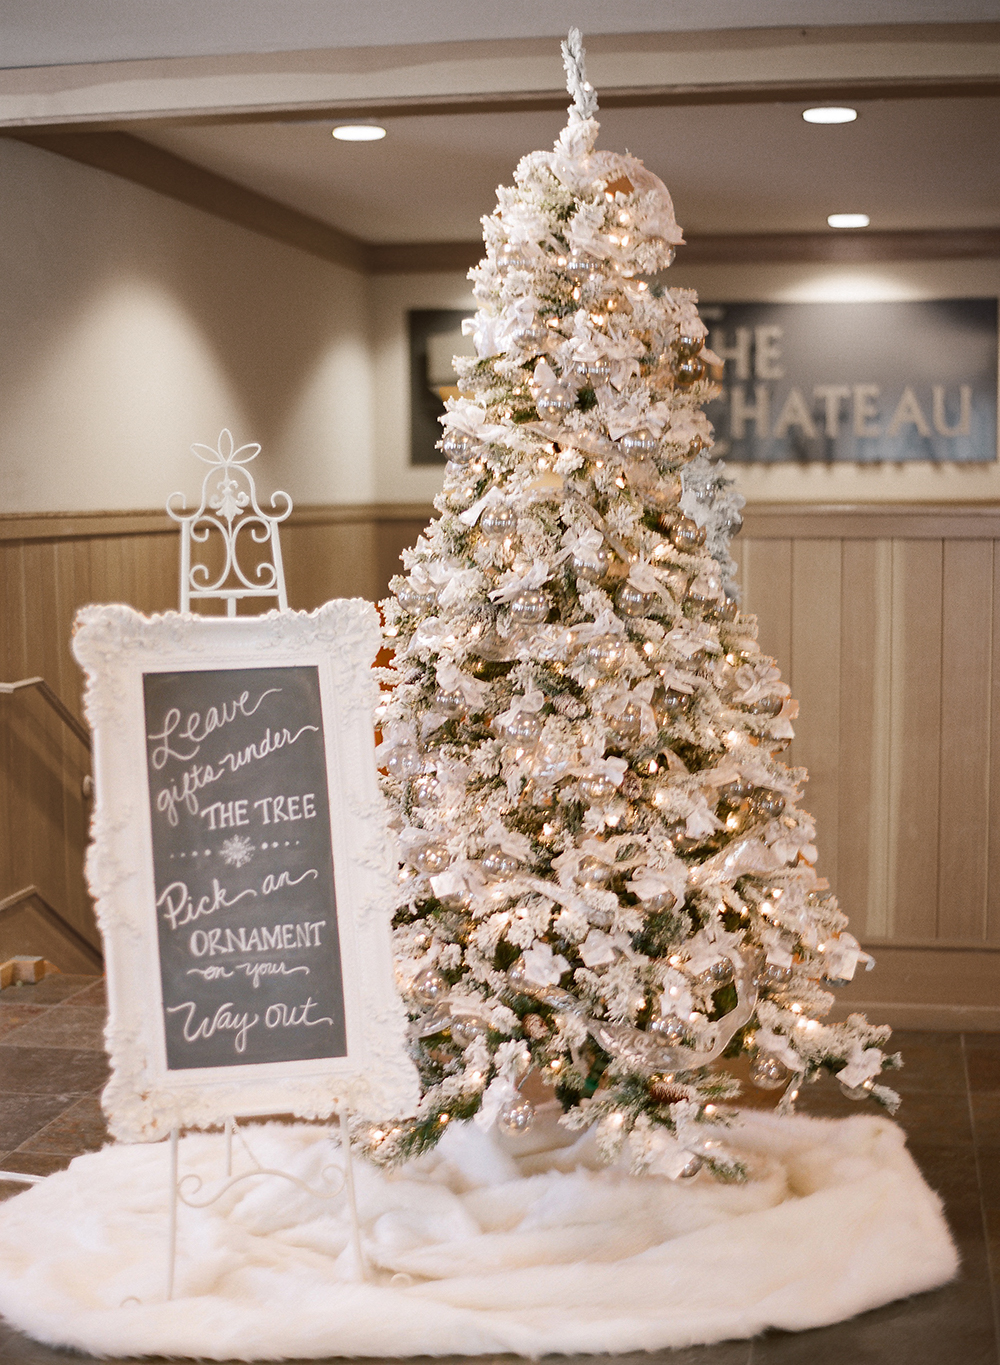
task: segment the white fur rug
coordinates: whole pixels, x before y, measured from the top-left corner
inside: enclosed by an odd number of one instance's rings
[[[958,1261],[935,1194],[924,1184],[894,1123],[871,1116],[829,1121],[747,1112],[726,1141],[746,1153],[755,1177],[743,1186],[721,1186],[704,1174],[685,1184],[596,1166],[590,1141],[516,1156],[470,1125],[456,1126],[433,1154],[389,1177],[356,1161],[357,1193],[370,1281],[355,1281],[344,1196],[324,1202],[284,1180],[260,1177],[240,1183],[210,1209],[180,1208],[175,1299],[164,1300],[167,1238],[168,1145],[108,1146],[0,1206],[0,1310],[14,1326],[45,1342],[101,1355],[155,1355],[243,1360],[306,1357],[582,1353],[622,1353],[748,1337],[770,1327],[801,1329],[827,1324],[951,1279]],[[315,1188],[338,1156],[322,1129],[268,1124],[243,1130],[259,1163],[292,1172]],[[180,1172],[197,1172],[214,1190],[223,1176],[222,1137],[196,1134],[180,1142]],[[234,1170],[252,1166],[237,1140]]]

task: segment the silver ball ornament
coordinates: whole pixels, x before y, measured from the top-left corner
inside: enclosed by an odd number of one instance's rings
[[[606,864],[591,856],[585,856],[580,862],[575,878],[576,884],[582,889],[589,890],[604,889],[612,879],[612,869]]]
[[[541,589],[524,589],[510,601],[510,613],[512,620],[521,625],[538,624],[545,621],[550,609],[550,601],[547,593]]]
[[[754,793],[752,800],[753,807],[762,815],[773,818],[779,816],[785,808],[786,802],[784,797],[778,792],[765,789],[761,789]]]
[[[464,694],[459,691],[449,691],[438,687],[433,696],[432,703],[435,709],[453,717],[460,715],[466,711],[467,705]]]
[[[592,669],[601,674],[610,675],[617,671],[626,658],[627,646],[623,639],[613,636],[604,636],[592,640],[587,646],[584,652],[585,661]]]
[[[531,263],[522,244],[511,242],[505,242],[497,252],[497,263],[502,269],[530,270]]]
[[[504,506],[493,506],[486,509],[481,516],[479,524],[481,532],[486,536],[501,538],[512,534],[516,531],[518,522],[517,514],[512,508]]]
[[[614,783],[601,773],[580,777],[578,784],[579,790],[584,799],[591,804],[596,804],[610,799],[617,790]]]
[[[572,557],[571,564],[576,577],[590,583],[600,583],[606,578],[610,570],[613,558],[606,546],[602,545],[595,550],[590,551],[585,557],[576,552]]]
[[[390,775],[397,778],[409,778],[419,771],[422,762],[421,757],[415,746],[408,744],[403,744],[390,749],[385,760],[385,766]]]
[[[620,614],[625,617],[634,618],[647,616],[654,599],[653,595],[647,593],[627,582],[622,586],[617,595],[617,606]]]
[[[783,699],[779,697],[768,697],[752,702],[747,709],[751,714],[762,717],[773,718],[779,714],[783,705]]]
[[[628,743],[637,740],[641,734],[642,720],[642,713],[640,707],[632,702],[628,702],[618,713],[608,719],[608,725],[614,735],[623,742]]]
[[[752,1061],[749,1074],[751,1082],[759,1088],[766,1090],[776,1090],[787,1084],[791,1074],[788,1067],[777,1058],[767,1054],[758,1053]]]
[[[686,1163],[677,1173],[675,1178],[681,1180],[686,1180],[691,1179],[699,1173],[703,1165],[703,1159],[696,1153],[690,1153]]]
[[[432,804],[439,798],[441,789],[439,779],[432,773],[426,773],[416,776],[411,782],[411,794],[414,801],[419,805]]]
[[[704,544],[706,537],[705,529],[697,525],[691,518],[681,517],[672,526],[669,533],[670,539],[676,548],[684,552],[691,552]]]
[[[626,455],[635,456],[649,454],[655,452],[659,446],[659,438],[646,428],[641,427],[624,434],[619,438],[618,446]]]
[[[429,967],[420,971],[413,980],[411,987],[411,994],[420,1002],[426,1004],[434,1004],[443,998],[448,992],[448,984],[444,977],[436,969]]]
[[[412,862],[420,871],[428,875],[436,874],[449,865],[450,857],[447,848],[441,844],[427,844],[413,855]]]
[[[536,410],[541,420],[557,420],[576,407],[576,398],[574,394],[566,390],[554,388],[542,391],[536,399]]]
[[[669,1014],[653,1018],[648,1025],[648,1032],[656,1037],[656,1040],[669,1046],[677,1046],[682,1042],[685,1035],[685,1028],[682,1020],[677,1015]]]
[[[517,858],[504,852],[498,845],[487,850],[482,857],[480,864],[482,868],[488,875],[500,878],[512,876],[519,869],[519,862]]]
[[[534,1106],[529,1100],[521,1098],[506,1103],[500,1110],[497,1116],[497,1123],[502,1130],[512,1135],[519,1135],[527,1133],[533,1125],[535,1114]]]
[[[668,912],[677,905],[677,897],[671,891],[665,891],[646,898],[642,903],[642,909],[648,915],[654,915]]]
[[[479,452],[480,447],[476,439],[465,433],[453,430],[448,430],[442,440],[441,449],[447,459],[457,465],[463,465],[472,461]]]
[[[520,712],[500,728],[504,738],[525,748],[533,746],[540,738],[544,724],[544,718],[538,713]]]

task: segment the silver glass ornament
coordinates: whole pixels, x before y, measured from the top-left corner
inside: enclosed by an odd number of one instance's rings
[[[395,594],[397,602],[404,611],[412,614],[422,609],[426,609],[434,605],[435,601],[433,594],[426,594],[417,589],[411,582],[405,581]]]
[[[504,738],[514,743],[526,748],[533,746],[539,740],[544,724],[544,718],[538,713],[520,712],[501,726],[501,732]]]
[[[486,1034],[485,1026],[477,1020],[470,1017],[463,1017],[458,1019],[454,1019],[450,1027],[451,1038],[457,1045],[463,1048],[467,1047]]]
[[[647,1031],[655,1036],[658,1042],[671,1046],[676,1046],[682,1042],[685,1036],[685,1028],[683,1022],[678,1016],[671,1014],[654,1017],[650,1022]]]
[[[871,1097],[871,1093],[873,1088],[873,1083],[869,1080],[868,1082],[856,1087],[840,1082],[840,1087],[843,1094],[848,1098],[855,1101],[862,1101]]]
[[[385,758],[385,766],[390,775],[397,778],[409,778],[419,771],[422,762],[421,757],[415,746],[408,744],[403,744],[390,749]]]
[[[480,452],[480,446],[478,441],[470,435],[452,429],[446,432],[441,443],[441,449],[446,458],[457,465],[463,465],[469,463]]]
[[[590,890],[606,888],[612,877],[612,869],[606,864],[591,856],[585,856],[580,862],[575,878],[576,883],[581,889]]]
[[[776,1090],[786,1085],[790,1078],[791,1074],[788,1067],[777,1058],[766,1053],[757,1053],[750,1065],[749,1075],[752,1083],[759,1088],[766,1090]]]
[[[660,443],[659,438],[646,428],[641,427],[621,435],[618,441],[619,448],[627,455],[634,456],[649,454],[655,452],[658,448]]]
[[[558,420],[576,407],[576,397],[572,392],[561,389],[548,389],[540,393],[536,400],[536,410],[540,419],[544,421]]]
[[[740,778],[719,788],[719,798],[734,807],[751,796],[756,789],[751,781]]]
[[[654,915],[669,912],[677,903],[677,897],[671,891],[663,891],[647,898],[642,903],[642,908],[645,913]]]
[[[685,709],[692,699],[690,695],[673,689],[668,688],[654,695],[653,704],[654,715],[660,724],[681,714]]]
[[[534,588],[521,590],[510,602],[510,614],[513,621],[520,625],[538,624],[545,621],[550,609],[550,601],[547,593],[541,589]]]
[[[683,1167],[676,1174],[676,1179],[683,1180],[687,1180],[692,1178],[697,1175],[702,1168],[703,1164],[703,1159],[696,1153],[691,1153]]]
[[[642,713],[640,707],[633,702],[628,702],[621,710],[608,719],[608,725],[614,735],[620,740],[626,743],[632,742],[638,739],[641,733],[642,723]]]
[[[619,589],[616,600],[620,615],[632,618],[646,617],[655,599],[651,595],[627,582]]]
[[[487,536],[500,538],[514,534],[517,528],[518,520],[517,514],[512,508],[505,506],[493,506],[486,509],[481,516],[479,524],[481,532]]]
[[[725,597],[721,602],[716,605],[716,618],[721,621],[728,622],[735,621],[739,613],[738,603],[733,598]]]
[[[413,980],[411,987],[411,995],[422,1003],[431,1004],[438,1002],[448,993],[448,984],[444,977],[434,968],[428,967],[420,971]]]
[[[729,535],[735,535],[742,529],[743,523],[743,518],[739,512],[734,509],[726,514],[721,520],[720,527],[723,532]]]
[[[601,383],[609,378],[611,371],[611,364],[606,358],[601,357],[590,360],[579,362],[575,368],[594,384]]]
[[[432,773],[426,773],[416,776],[411,782],[411,794],[414,801],[419,805],[425,805],[435,803],[440,795],[440,783],[437,777]]]
[[[757,716],[772,718],[779,714],[783,705],[783,699],[779,697],[766,697],[753,702],[747,708],[750,713]]]
[[[679,358],[684,358],[695,355],[700,352],[703,346],[702,339],[686,334],[681,334],[674,340],[674,348]]]
[[[602,774],[595,774],[581,777],[578,784],[581,795],[592,805],[610,799],[617,790],[614,783],[607,777]]]
[[[778,986],[785,985],[792,978],[792,971],[791,967],[774,963],[766,963],[755,976],[755,984],[761,987]]]
[[[598,673],[608,675],[615,673],[621,666],[626,658],[627,646],[623,639],[613,636],[601,636],[591,641],[584,650],[584,657],[587,664]]]
[[[758,789],[752,797],[752,805],[761,815],[773,818],[779,816],[785,808],[786,802],[784,797],[778,792],[765,789]]]
[[[681,358],[674,364],[673,369],[676,384],[682,387],[691,385],[705,377],[706,369],[705,362],[695,356]]]
[[[533,353],[542,348],[548,337],[548,330],[543,323],[527,323],[514,330],[511,335],[511,340],[519,350]]]
[[[441,871],[448,865],[450,858],[447,848],[443,845],[434,843],[426,845],[413,854],[412,861],[419,871],[429,875],[435,874]]]
[[[560,266],[565,272],[577,278],[588,275],[596,268],[597,262],[573,250]]]
[[[675,547],[684,552],[691,552],[704,544],[706,537],[705,529],[699,526],[691,519],[687,517],[681,517],[674,523],[669,532],[670,538]]]
[[[498,249],[496,258],[498,265],[504,269],[528,270],[531,266],[531,262],[525,251],[523,245],[511,242],[506,242]]]
[[[535,1114],[534,1106],[529,1100],[519,1097],[504,1105],[500,1110],[497,1116],[497,1123],[502,1130],[513,1135],[520,1135],[528,1132],[533,1125]]]
[[[498,845],[487,850],[481,859],[480,866],[488,875],[500,878],[513,876],[518,870],[520,865],[517,858],[504,852]]]
[[[606,546],[602,545],[595,550],[589,551],[586,557],[574,552],[571,561],[571,566],[577,578],[592,583],[600,583],[607,577],[613,560],[613,556]]]
[[[467,705],[464,694],[459,691],[449,691],[438,687],[433,696],[432,703],[435,709],[444,713],[449,716],[458,716],[466,711]]]
[[[732,962],[727,958],[722,958],[711,965],[706,974],[712,984],[717,987],[725,986],[732,982],[735,974]]]

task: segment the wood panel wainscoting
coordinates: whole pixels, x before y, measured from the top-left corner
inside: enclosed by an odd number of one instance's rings
[[[1000,1030],[1000,506],[979,504],[817,506],[760,504],[746,510],[744,531],[734,544],[747,607],[759,616],[761,647],[774,655],[802,708],[788,760],[811,773],[805,804],[818,819],[819,871],[830,880],[857,934],[877,957],[877,969],[838,994],[838,1015],[857,1008],[899,1026]],[[0,516],[0,682],[41,674],[78,715],[81,678],[68,650],[72,618],[79,604],[122,600],[148,613],[177,603],[177,529],[159,512]],[[8,939],[31,921],[50,937],[61,920],[67,961],[99,942],[82,876],[88,811],[81,784],[87,769],[86,751],[36,694],[26,692],[0,699],[0,950],[19,951]],[[298,507],[281,531],[291,606],[307,610],[334,596],[381,597],[399,558],[433,513],[428,505]]]

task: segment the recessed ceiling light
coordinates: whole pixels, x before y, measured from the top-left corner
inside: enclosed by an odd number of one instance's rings
[[[855,121],[858,116],[856,109],[845,107],[815,107],[804,110],[802,116],[805,121],[816,124],[839,124]]]
[[[858,213],[840,213],[829,215],[827,219],[828,225],[832,228],[862,228],[869,226],[870,220],[869,215]]]
[[[348,124],[334,127],[332,134],[335,139],[350,142],[363,142],[380,140],[386,136],[386,129],[380,126],[372,124]]]

